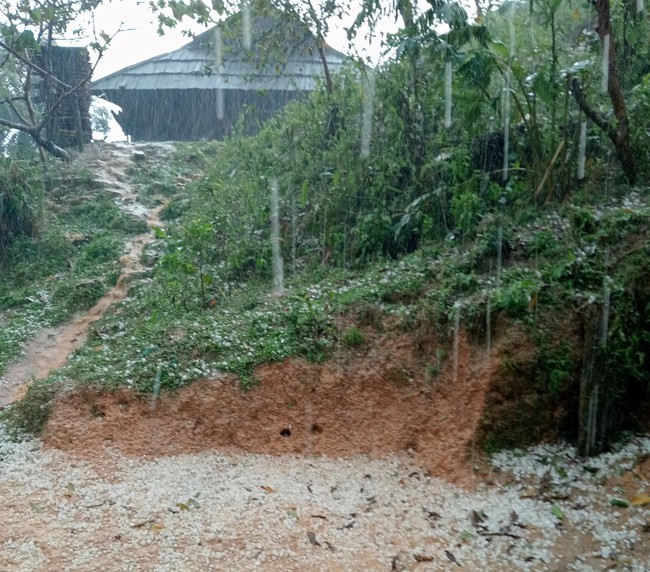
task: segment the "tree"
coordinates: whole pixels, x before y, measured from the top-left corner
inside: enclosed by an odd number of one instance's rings
[[[604,58],[607,58],[603,68],[606,72],[606,89],[610,99],[616,122],[612,122],[590,105],[583,88],[578,79],[574,77],[571,80],[571,89],[576,102],[585,114],[601,129],[606,133],[614,146],[615,152],[630,183],[634,184],[637,179],[637,168],[634,151],[631,142],[627,107],[619,74],[617,55],[617,43],[613,35],[609,0],[595,0],[597,19],[596,31],[603,47]]]
[[[103,0],[22,0],[17,4],[6,1],[0,10],[0,67],[3,83],[2,99],[0,103],[0,126],[9,129],[14,129],[28,134],[39,147],[43,159],[43,150],[66,161],[70,158],[69,153],[53,141],[51,135],[46,132],[46,126],[67,97],[86,87],[99,60],[112,38],[104,32],[97,32],[91,20],[91,27],[94,38],[90,45],[95,54],[95,61],[87,74],[71,85],[60,79],[51,63],[50,55],[56,39],[62,39],[71,29],[72,37],[81,38],[85,31],[81,26],[72,27],[82,19],[92,16],[92,12]],[[56,95],[46,106],[35,96],[38,86],[54,86]]]

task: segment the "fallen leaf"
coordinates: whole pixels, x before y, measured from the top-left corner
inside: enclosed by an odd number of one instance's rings
[[[611,505],[617,507],[625,508],[629,507],[629,503],[630,504],[627,500],[619,498],[613,498],[609,500],[610,504]]]
[[[314,532],[307,532],[307,536],[309,540],[310,543],[315,546],[321,546],[321,543],[317,540]]]
[[[442,517],[438,512],[434,511],[429,511],[425,509],[422,509],[426,512],[426,517],[429,521],[434,522],[441,519]]]
[[[631,505],[636,506],[644,506],[648,504],[650,504],[650,495],[639,495],[634,497],[633,497],[630,502]]]
[[[487,518],[487,516],[484,511],[477,512],[476,510],[472,510],[470,516],[472,525],[476,528],[478,528]]]
[[[456,558],[453,553],[448,550],[445,550],[445,553],[448,559],[452,562],[459,566],[461,566],[461,565]]]
[[[557,505],[553,505],[551,509],[551,513],[559,520],[563,520],[565,516],[565,515],[561,508]]]
[[[260,487],[265,493],[270,494],[274,492],[275,492],[273,488],[269,486],[262,486]]]
[[[45,508],[41,505],[37,503],[33,502],[30,503],[30,509],[31,507],[32,511],[38,514],[41,514],[45,512]]]
[[[460,540],[464,542],[465,541],[476,537],[477,536],[473,533],[469,531],[465,530],[463,530],[459,535]]]

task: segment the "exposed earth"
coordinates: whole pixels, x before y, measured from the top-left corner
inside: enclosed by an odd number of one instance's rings
[[[88,390],[69,393],[58,400],[43,439],[14,443],[0,426],[0,571],[262,570],[649,570],[650,562],[650,438],[638,436],[616,452],[581,463],[569,447],[550,446],[500,455],[490,462],[477,452],[474,440],[500,353],[497,339],[490,355],[458,335],[458,359],[432,380],[418,364],[412,336],[407,332],[399,336],[375,336],[364,350],[318,366],[298,359],[260,367],[254,375],[261,383],[245,392],[230,375],[198,382],[175,393],[144,400],[127,391],[99,395]],[[0,407],[13,402],[31,379],[46,376],[83,343],[87,327],[127,293],[129,281],[141,271],[140,254],[152,235],[147,233],[126,244],[122,279],[96,306],[64,327],[40,332],[25,349],[25,356],[6,371],[0,389]],[[155,225],[158,211],[141,205],[126,173],[135,153],[154,152],[131,144],[113,144],[89,149],[83,158],[123,208]],[[172,148],[161,145],[154,151],[163,155]]]

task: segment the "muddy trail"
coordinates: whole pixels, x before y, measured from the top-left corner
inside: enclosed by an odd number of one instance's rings
[[[2,376],[3,383],[0,387],[0,409],[21,398],[32,381],[44,378],[48,373],[61,367],[72,353],[84,344],[90,325],[100,319],[109,308],[127,295],[130,282],[145,270],[140,260],[143,249],[153,238],[153,232],[149,231],[131,239],[125,246],[125,251],[120,260],[122,272],[116,284],[90,309],[78,315],[70,322],[57,327],[43,329],[37,333],[24,349],[24,357],[9,365]],[[161,161],[175,150],[171,145],[111,143],[89,146],[75,161],[92,171],[96,182],[101,183],[122,210],[146,220],[150,228],[158,224],[158,214],[163,206],[148,208],[140,203],[136,189],[129,181],[127,170],[133,164],[135,155],[147,153],[159,156]]]
[[[569,446],[543,446],[499,457],[491,464],[478,454],[475,438],[499,363],[500,344],[513,343],[512,336],[495,341],[490,356],[459,331],[456,354],[432,381],[418,353],[416,337],[409,332],[369,335],[366,349],[320,365],[296,358],[259,367],[254,374],[260,384],[244,392],[236,378],[226,375],[203,380],[153,401],[124,390],[108,394],[84,389],[58,398],[43,438],[15,443],[0,423],[0,571],[53,571],[332,570],[408,571],[431,570],[647,570],[650,551],[650,438],[637,437],[617,452],[582,463]],[[4,375],[11,382],[0,398],[5,405],[17,399],[28,383],[59,367],[84,342],[88,327],[128,293],[129,283],[143,271],[139,254],[154,235],[146,232],[126,245],[120,281],[92,308],[65,326],[40,332],[26,348],[25,356]],[[126,173],[137,152],[165,157],[172,147],[114,144],[90,148],[83,159],[124,210],[144,218],[155,227],[159,210],[142,205]]]

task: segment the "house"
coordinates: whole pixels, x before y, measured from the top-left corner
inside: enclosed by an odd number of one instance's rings
[[[237,13],[198,36],[178,50],[149,59],[92,82],[91,92],[119,106],[123,110],[115,117],[125,134],[135,141],[223,139],[238,121],[243,121],[246,132],[254,132],[263,121],[281,109],[289,102],[317,88],[319,78],[323,78],[324,70],[331,74],[340,71],[347,57],[323,43],[319,44],[307,25],[292,16],[273,7],[267,2],[251,2],[251,14]]]

